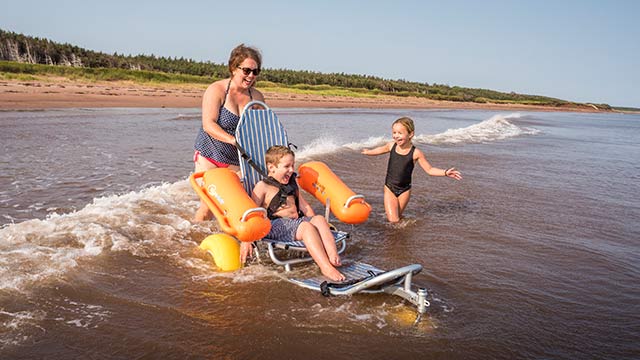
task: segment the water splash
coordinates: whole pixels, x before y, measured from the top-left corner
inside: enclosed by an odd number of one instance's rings
[[[37,324],[44,320],[46,316],[45,312],[41,310],[29,311],[24,311],[10,312],[0,308],[0,350],[7,347],[18,345],[29,339],[28,330],[35,328],[40,329],[43,333],[45,330]]]
[[[419,134],[414,137],[414,142],[418,144],[443,145],[485,143],[523,136],[534,135],[541,132],[537,129],[522,127],[511,122],[522,117],[521,113],[514,113],[507,115],[497,114],[488,119],[467,127],[454,129],[449,129],[441,133],[433,135],[423,134]],[[299,160],[310,158],[318,155],[331,154],[347,149],[355,151],[359,151],[363,149],[376,147],[393,140],[389,137],[373,137],[360,141],[350,142],[345,144],[341,144],[333,138],[325,137],[316,139],[307,145],[295,155]]]
[[[310,143],[306,145],[300,150],[296,152],[296,158],[300,161],[311,158],[318,155],[333,153],[341,149],[342,146],[337,143],[335,139],[329,138],[320,138],[314,140]]]
[[[510,120],[522,118],[519,113],[514,113],[509,115],[495,115],[488,119],[476,124],[464,128],[454,129],[449,129],[442,133],[434,135],[419,135],[415,137],[415,142],[435,145],[442,144],[460,144],[483,143],[496,141],[528,135],[534,135],[540,132],[539,130],[522,127],[516,125],[509,121]]]
[[[126,251],[138,256],[144,257],[161,255],[165,252],[176,251],[176,245],[189,238],[192,225],[187,219],[197,204],[196,198],[189,186],[187,180],[183,180],[172,184],[165,184],[126,194],[98,198],[80,210],[62,215],[53,214],[42,220],[36,219],[10,225],[0,229],[0,290],[28,291],[30,284],[38,284],[57,277],[78,266],[79,260],[98,256],[106,251]]]

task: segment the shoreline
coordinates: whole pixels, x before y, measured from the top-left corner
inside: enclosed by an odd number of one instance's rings
[[[25,80],[0,80],[0,110],[35,110],[57,108],[98,108],[121,107],[157,108],[199,108],[206,85],[199,86],[189,85],[143,85],[130,82],[100,82],[92,83],[60,79],[59,81]],[[571,107],[557,107],[526,105],[442,101],[413,97],[401,97],[386,95],[358,98],[352,97],[270,92],[261,90],[269,106],[275,108],[343,108],[398,109],[452,109],[542,111],[577,112],[603,112],[602,110]]]

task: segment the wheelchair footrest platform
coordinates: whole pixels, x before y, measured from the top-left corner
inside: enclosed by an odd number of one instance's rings
[[[367,293],[376,293],[385,292],[385,287],[396,286],[404,281],[408,274],[416,274],[422,270],[422,265],[411,265],[389,271],[386,271],[365,263],[357,262],[352,262],[339,267],[338,270],[348,278],[344,282],[338,283],[329,282],[324,276],[319,276],[306,279],[302,279],[290,278],[289,281],[303,287],[321,292],[325,295],[348,295],[360,292]]]

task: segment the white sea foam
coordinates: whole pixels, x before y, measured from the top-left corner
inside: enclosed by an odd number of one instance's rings
[[[464,128],[449,129],[441,133],[432,135],[426,134],[418,134],[414,137],[414,141],[419,144],[429,144],[433,145],[448,144],[460,144],[483,143],[502,140],[522,136],[538,134],[540,130],[518,126],[511,121],[521,118],[521,114],[517,113],[507,115],[497,114],[488,119]],[[341,144],[333,138],[320,138],[314,140],[297,152],[296,156],[300,161],[314,156],[334,153],[346,149],[360,151],[361,149],[377,147],[387,142],[392,141],[391,137],[381,136],[379,137],[371,137],[361,141],[357,141]]]
[[[341,145],[337,144],[335,139],[329,138],[324,138],[320,139],[315,139],[310,143],[306,145],[301,149],[296,152],[296,157],[299,161],[323,154],[328,154],[333,153],[341,149]]]
[[[26,333],[26,329],[35,327],[41,329],[44,333],[44,329],[38,325],[46,316],[45,312],[40,310],[32,311],[33,312],[25,311],[11,312],[0,309],[0,351],[3,347],[17,345],[26,341],[30,337],[24,333]]]
[[[519,127],[508,120],[518,119],[522,116],[518,113],[514,113],[509,115],[495,115],[490,118],[479,123],[464,128],[450,129],[442,133],[434,135],[419,135],[415,137],[415,141],[419,143],[437,144],[482,143],[496,141],[526,135],[533,135],[539,132],[539,130]]]
[[[356,142],[345,144],[344,146],[350,149],[355,150],[360,150],[364,148],[370,148],[379,146],[389,141],[391,141],[391,138],[379,137],[370,137],[370,138],[364,141],[360,142]]]
[[[112,316],[112,312],[107,310],[102,305],[97,305],[81,303],[68,299],[64,299],[65,304],[57,306],[56,313],[61,315],[54,320],[65,322],[64,323],[78,327],[87,328],[97,328],[103,322]]]
[[[168,252],[176,252],[175,247],[181,244],[180,240],[187,238],[192,225],[185,217],[192,216],[192,209],[197,208],[197,199],[186,180],[170,184],[164,184],[121,195],[116,195],[94,199],[93,203],[78,211],[61,215],[53,214],[43,220],[36,219],[9,225],[0,230],[0,290],[24,291],[29,289],[29,284],[40,283],[57,277],[78,265],[78,260],[97,256],[106,251],[127,251],[137,256],[152,256]]]

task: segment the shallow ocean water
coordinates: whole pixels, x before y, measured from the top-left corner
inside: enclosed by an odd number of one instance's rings
[[[286,282],[277,266],[255,263],[235,273],[221,273],[197,247],[198,242],[218,228],[216,222],[190,223],[198,201],[186,178],[192,170],[192,145],[200,122],[198,109],[70,109],[0,112],[0,355],[4,358],[232,358],[236,359],[329,358],[476,358],[633,359],[640,353],[640,243],[639,153],[640,115],[618,114],[425,110],[275,109],[297,147],[297,162],[323,160],[356,192],[364,195],[374,209],[368,221],[358,226],[335,224],[352,235],[344,258],[367,262],[386,269],[419,262],[425,269],[413,280],[430,291],[431,308],[419,325],[412,324],[416,311],[397,297],[376,294],[326,298]],[[390,123],[400,116],[411,116],[416,123],[416,143],[434,166],[460,168],[463,181],[428,177],[418,166],[414,172],[412,198],[401,225],[387,225],[381,199],[387,156],[365,157],[359,150],[390,140]],[[294,268],[294,275],[315,273],[314,267]],[[323,210],[317,201],[306,197],[320,214]]]

